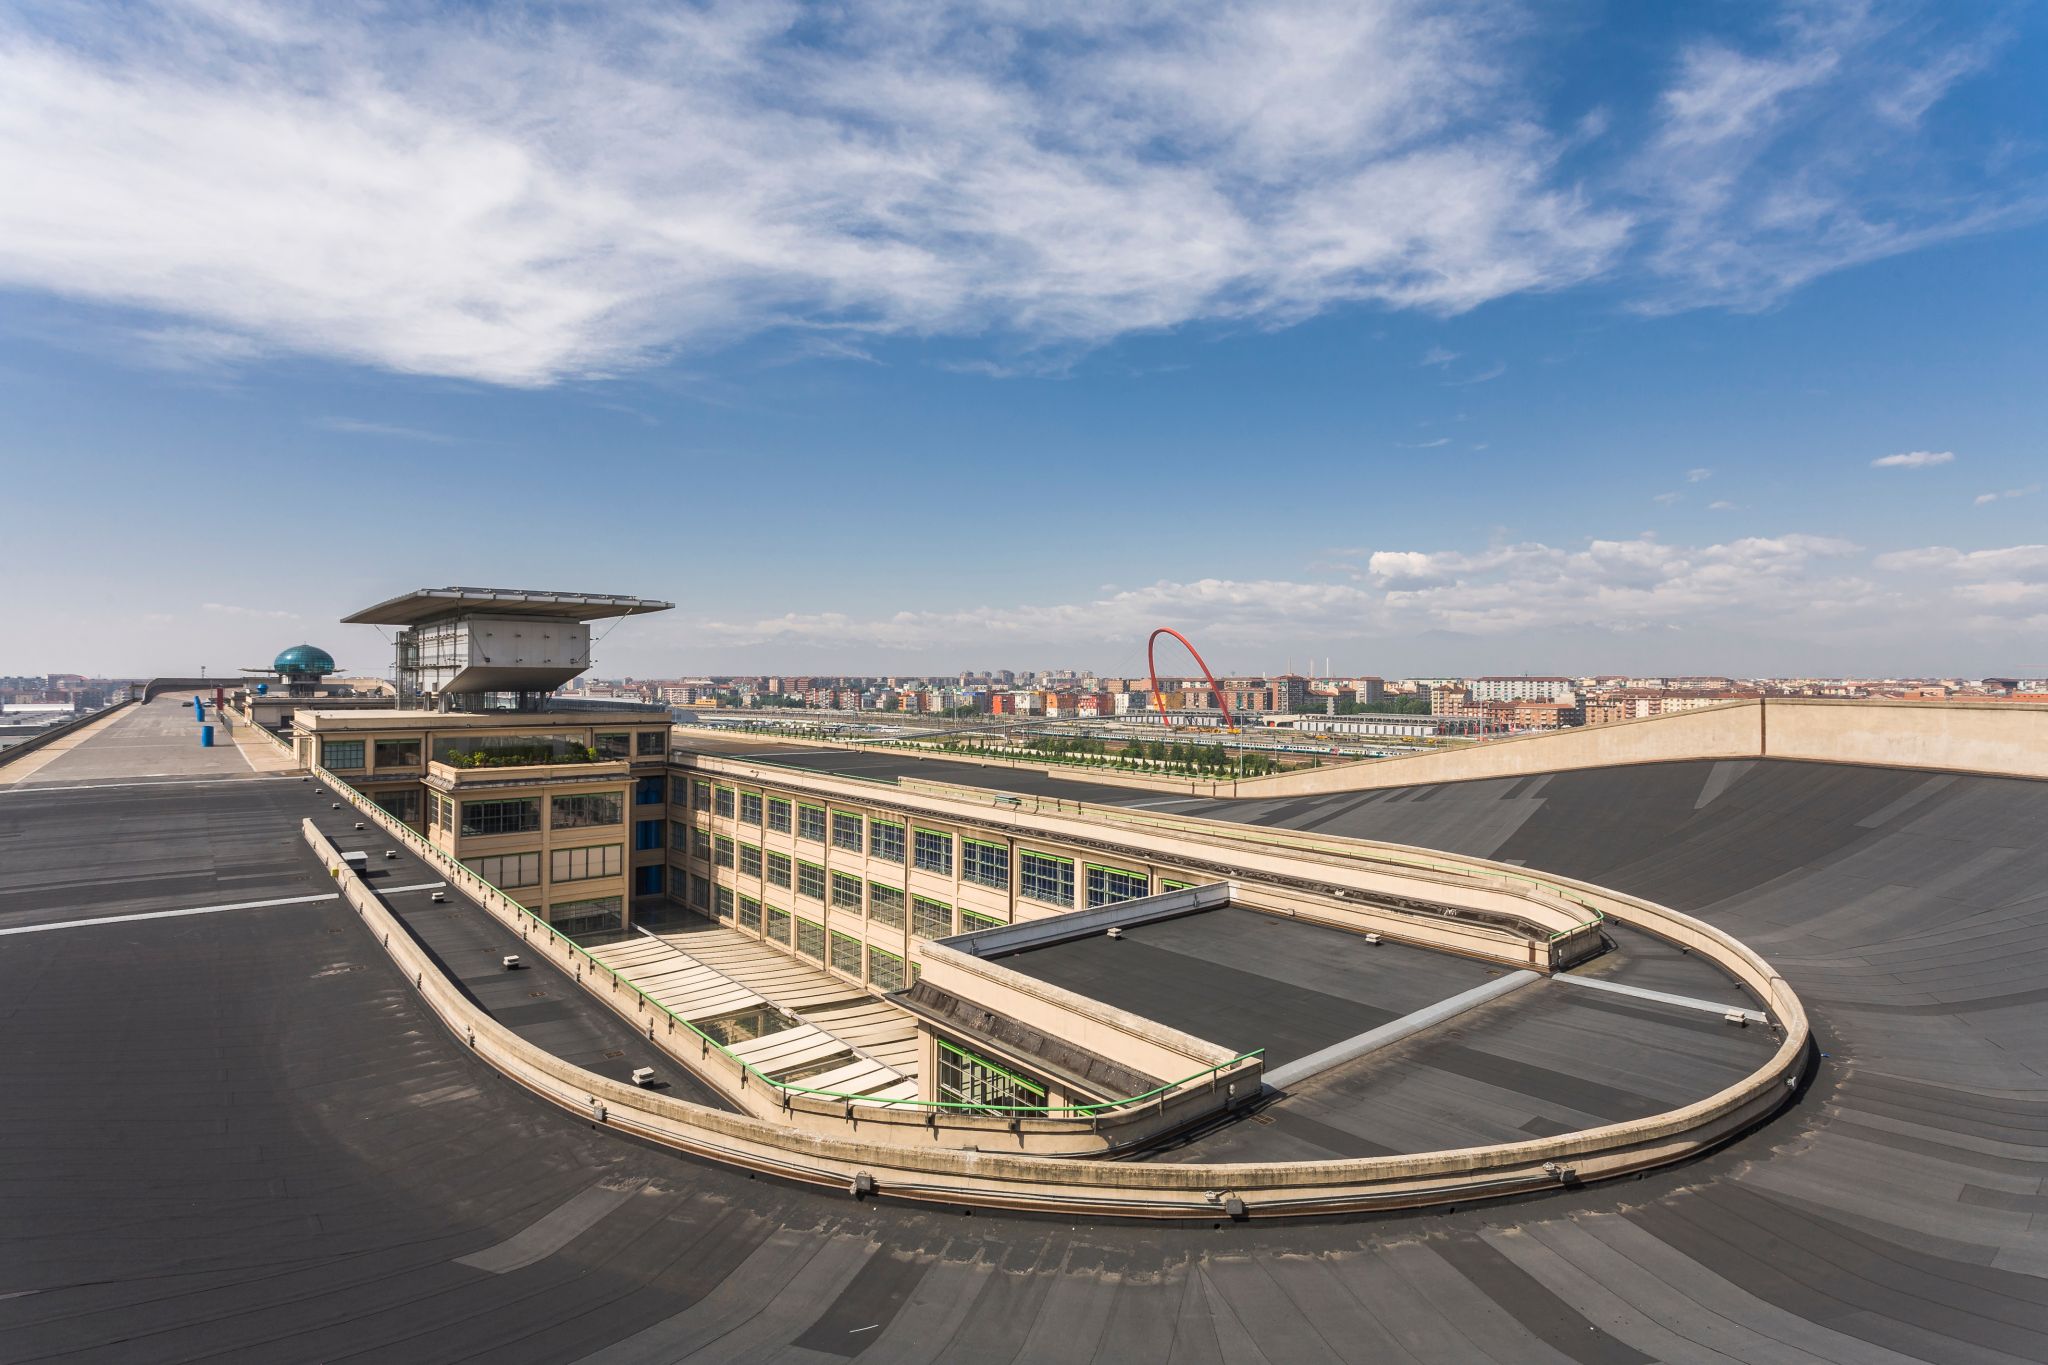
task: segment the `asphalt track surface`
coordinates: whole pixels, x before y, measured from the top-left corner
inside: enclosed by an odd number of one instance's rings
[[[1517,859],[1658,898],[1719,923],[1769,954],[1806,998],[1829,1056],[1796,1108],[1713,1156],[1644,1180],[1444,1213],[1314,1224],[1078,1225],[866,1203],[760,1180],[630,1144],[540,1104],[480,1064],[424,1012],[355,917],[331,901],[0,936],[0,1360],[143,1361],[1501,1361],[2037,1362],[2048,1358],[2048,1010],[2047,784],[1813,765],[1692,763],[1235,807],[1228,814]],[[26,788],[0,794],[0,927],[315,892],[318,872],[291,846],[306,797],[293,785],[253,777],[166,790]],[[122,731],[113,727],[78,752],[110,761]]]

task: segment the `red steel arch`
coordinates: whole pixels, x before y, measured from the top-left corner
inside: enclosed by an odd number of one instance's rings
[[[1201,670],[1220,709],[1226,726],[1233,731],[1237,728],[1235,720],[1229,710],[1223,693],[1202,657],[1188,639],[1176,630],[1162,627],[1154,630],[1148,639],[1147,650],[1148,671],[1154,700],[1163,718],[1163,724],[1170,727],[1171,716],[1164,702],[1158,679],[1154,654],[1157,639],[1162,635],[1169,635],[1183,645]]]

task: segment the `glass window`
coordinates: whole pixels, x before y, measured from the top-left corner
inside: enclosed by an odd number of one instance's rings
[[[1192,889],[1196,884],[1191,882],[1162,879],[1160,883],[1161,893],[1173,891]]]
[[[375,744],[375,763],[378,768],[396,767],[415,768],[420,767],[422,746],[420,739],[403,739],[399,740],[378,740]]]
[[[671,803],[687,809],[690,804],[689,785],[687,780],[682,778],[673,778],[671,782]]]
[[[690,903],[699,910],[708,910],[710,905],[710,882],[700,875],[693,873],[689,877]]]
[[[666,750],[667,732],[660,730],[638,732],[636,744],[637,752],[640,756],[658,756],[664,754]]]
[[[787,888],[792,885],[792,860],[786,855],[771,851],[765,854],[766,878],[771,885]]]
[[[937,1087],[940,1100],[982,1108],[994,1113],[1043,1110],[1047,1094],[1045,1087],[1008,1070],[977,1054],[940,1039],[937,1043],[938,1078]]]
[[[962,838],[962,880],[1004,891],[1009,890],[1009,853],[1006,846]]]
[[[729,868],[735,866],[735,844],[732,839],[719,835],[714,841],[714,861],[717,866]]]
[[[815,900],[823,900],[825,893],[825,876],[824,869],[817,865],[800,861],[797,866],[797,878],[796,889],[799,896]]]
[[[826,814],[823,808],[804,805],[797,808],[796,838],[822,843],[826,836]]]
[[[556,882],[563,882],[617,876],[623,868],[622,845],[613,844],[581,848],[552,850],[550,854],[550,880]]]
[[[647,820],[634,823],[634,846],[636,851],[644,851],[662,848],[664,843],[665,822],[660,820]]]
[[[737,871],[744,876],[758,878],[762,873],[762,852],[759,847],[741,843],[738,847],[738,860]]]
[[[901,928],[905,922],[905,896],[901,889],[871,882],[868,887],[869,897],[869,916],[875,923],[891,927]]]
[[[664,867],[660,863],[635,868],[633,872],[633,892],[635,896],[650,896],[662,894],[664,882]]]
[[[900,956],[870,945],[868,949],[868,979],[873,986],[885,991],[901,990],[905,986],[903,960]]]
[[[712,858],[712,839],[708,832],[700,828],[693,828],[691,832],[690,849],[692,856],[707,861]]]
[[[669,835],[670,846],[679,850],[687,850],[690,845],[691,831],[690,827],[680,822],[671,821]]]
[[[846,909],[859,913],[863,905],[863,883],[861,878],[836,871],[831,874],[831,903],[835,908]]]
[[[1072,908],[1074,901],[1074,862],[1070,859],[1020,850],[1018,895],[1022,898]]]
[[[765,910],[765,937],[786,944],[790,941],[791,925],[791,917],[787,911],[770,906]]]
[[[951,835],[923,829],[915,829],[913,844],[914,866],[920,870],[951,876],[953,868],[953,843]]]
[[[739,818],[741,822],[759,826],[763,824],[763,796],[759,793],[741,792],[739,798]]]
[[[1144,897],[1150,894],[1149,874],[1090,864],[1086,870],[1087,904],[1089,908],[1115,904]]]
[[[539,852],[531,852],[487,857],[464,860],[464,865],[492,886],[505,890],[538,885],[541,879],[541,856]]]
[[[541,825],[538,798],[492,801],[466,801],[461,804],[461,833],[466,836],[484,836],[538,831]]]
[[[624,820],[622,796],[618,793],[591,793],[578,795],[558,795],[551,798],[550,824],[553,829],[578,828],[622,824]]]
[[[714,887],[714,899],[715,911],[718,918],[728,920],[733,918],[735,907],[735,899],[733,891],[727,887],[720,885]]]
[[[709,811],[712,805],[712,785],[702,780],[693,782],[693,807],[698,810]]]
[[[734,816],[736,807],[736,794],[732,788],[718,787],[715,792],[715,813],[718,817],[730,819]]]
[[[933,939],[950,936],[954,931],[952,907],[948,904],[920,896],[912,896],[912,933],[919,937]]]
[[[834,969],[858,979],[863,976],[863,941],[853,936],[835,931],[831,934],[831,964]]]
[[[964,909],[960,910],[961,928],[962,932],[971,932],[984,929],[1003,926],[1007,921],[997,917]]]
[[[614,896],[561,903],[550,906],[547,919],[563,934],[570,936],[619,929],[623,921],[621,897]]]
[[[770,797],[766,800],[767,826],[773,832],[788,833],[792,830],[791,811],[791,803],[786,799]]]
[[[483,768],[548,764],[571,764],[594,761],[596,751],[579,740],[550,734],[510,735],[467,734],[441,735],[432,740],[432,760],[460,768]]]
[[[796,946],[799,953],[817,960],[822,960],[825,949],[825,932],[822,925],[799,917],[796,922]]]
[[[869,820],[869,856],[901,864],[905,861],[905,827],[899,824],[892,824],[878,820]]]
[[[616,760],[629,758],[631,750],[631,735],[624,732],[599,733],[594,736],[594,747],[601,760]]]
[[[852,813],[833,811],[830,818],[833,847],[857,853],[862,850],[862,817]]]
[[[666,800],[667,781],[661,777],[640,778],[635,785],[635,805],[660,804]]]
[[[421,792],[416,788],[410,788],[371,793],[374,804],[395,818],[409,824],[418,824],[420,820]]]
[[[742,895],[738,897],[737,919],[740,927],[757,932],[761,927],[761,903],[753,898]]]
[[[365,740],[322,740],[321,745],[321,765],[331,770],[362,769],[365,765]]]

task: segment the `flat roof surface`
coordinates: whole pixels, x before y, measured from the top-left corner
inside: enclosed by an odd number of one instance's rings
[[[1992,1362],[2048,1359],[2048,1260],[2038,1185],[2048,1162],[2048,842],[2048,783],[1814,764],[1701,762],[1236,806],[1231,815],[1513,858],[1662,900],[1744,937],[1785,971],[1812,1011],[1826,1057],[1792,1111],[1703,1159],[1638,1180],[1416,1216],[1193,1227],[1089,1224],[908,1207],[792,1187],[648,1149],[546,1106],[487,1068],[432,1018],[353,915],[328,902],[0,937],[0,1088],[33,1101],[1,1106],[0,1358],[488,1361],[831,1360],[1577,1362],[1775,1360]],[[0,930],[38,920],[317,893],[292,822],[255,818],[274,783],[262,778],[99,789],[0,788]]]
[[[1234,906],[1124,927],[1118,940],[1101,934],[1014,952],[992,959],[1007,968],[1222,1045],[1239,1054],[1264,1047],[1268,1068],[1276,1067],[1483,983],[1502,972],[1470,959],[1392,943],[1369,945],[1361,935]]]
[[[459,611],[474,610],[493,615],[523,615],[567,618],[584,621],[670,610],[674,603],[628,596],[453,586],[444,588],[425,588],[402,594],[340,619],[345,624],[410,625]]]

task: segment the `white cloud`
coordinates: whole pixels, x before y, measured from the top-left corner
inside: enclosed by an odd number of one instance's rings
[[[682,637],[712,647],[840,650],[866,646],[894,652],[980,653],[1042,645],[1136,653],[1150,629],[1165,623],[1190,630],[1205,648],[1282,648],[1306,639],[1341,640],[1442,631],[1489,638],[1568,629],[1622,634],[1713,625],[1748,630],[1763,622],[1818,621],[1865,608],[1875,592],[1869,583],[1831,567],[1857,548],[1835,538],[1795,534],[1698,546],[1672,546],[1651,537],[1590,541],[1574,549],[1532,542],[1504,543],[1473,551],[1373,551],[1363,573],[1345,582],[1223,579],[1165,580],[1072,603],[1001,605],[861,618],[838,613],[789,614],[752,620],[705,620],[677,623]]]
[[[1657,127],[1636,159],[1631,183],[1641,197],[1647,267],[1667,283],[1642,305],[1657,312],[1710,304],[1759,309],[1825,273],[2040,216],[2044,207],[2038,185],[2000,183],[1996,129],[1964,155],[1955,145],[1934,156],[1922,119],[1957,83],[1992,60],[1997,40],[1980,32],[1953,38],[1934,22],[1901,22],[1897,7],[1860,0],[1822,0],[1784,7],[1747,41],[1702,40],[1687,46],[1660,101]]]
[[[1728,500],[1715,500],[1709,504],[1709,510],[1721,511],[1732,510],[1738,510],[1738,504]]]
[[[340,417],[324,417],[315,420],[314,425],[325,430],[343,434],[364,435],[431,443],[452,443],[456,438],[441,433],[423,429]]]
[[[1968,552],[1945,546],[1926,547],[1892,552],[1878,556],[1875,562],[1880,569],[1914,572],[1940,572],[1964,579],[1983,580],[2020,575],[2048,574],[2048,545],[2029,544]]]
[[[205,602],[202,609],[215,614],[243,618],[275,620],[300,620],[298,613],[276,609],[262,609],[239,605]]]
[[[944,10],[882,4],[820,10],[774,3],[376,12],[297,4],[141,13],[90,32],[0,23],[0,283],[170,314],[261,349],[300,349],[401,370],[524,385],[602,373],[776,325],[829,323],[849,331],[1003,336],[1025,346],[1087,346],[1122,333],[1213,317],[1282,325],[1348,300],[1452,313],[1521,290],[1558,288],[1600,273],[1625,239],[1627,214],[1589,203],[1553,171],[1564,143],[1522,120],[1505,38],[1491,25],[1401,0],[1366,7],[1320,0],[1247,10],[1220,1],[1112,14],[1092,8],[991,3]]]
[[[293,0],[148,0],[116,10],[15,7],[0,30],[0,284],[155,315],[144,342],[164,362],[216,366],[286,351],[519,386],[608,373],[784,326],[833,338],[813,347],[858,360],[872,335],[972,337],[999,373],[1056,373],[1061,358],[1119,335],[1211,319],[1278,327],[1349,302],[1445,313],[1611,274],[1640,240],[1663,303],[1756,302],[1833,266],[2013,219],[2025,205],[1963,187],[1931,206],[1902,180],[1876,215],[1853,171],[1875,165],[1866,124],[1883,123],[1893,146],[1992,51],[1895,50],[1877,24],[1793,22],[1752,51],[1700,44],[1685,50],[1650,131],[1599,135],[1640,144],[1621,173],[1563,166],[1587,152],[1586,129],[1541,127],[1524,17],[1426,0],[1020,6],[1005,0],[947,6],[711,0],[702,5],[344,7]],[[1771,162],[1796,124],[1799,177]],[[1879,83],[1891,96],[1882,119],[1864,117]]]
[[[1680,491],[1667,491],[1653,496],[1652,501],[1663,506],[1672,506],[1683,500],[1686,495]]]
[[[1489,382],[1505,374],[1509,368],[1505,362],[1497,362],[1490,366],[1469,376],[1441,381],[1447,386],[1470,386]]]
[[[1980,494],[1973,499],[1973,506],[1984,506],[2003,500],[2009,500],[2028,496],[2038,493],[2041,489],[2040,483],[2027,486]]]
[[[1688,483],[1698,483],[1703,482],[1712,477],[1714,471],[1709,468],[1694,468],[1687,471],[1685,477]]]
[[[1956,458],[1953,452],[1909,451],[1876,458],[1869,463],[1872,468],[1923,468],[1952,463]]]
[[[1450,437],[1439,437],[1426,441],[1413,443],[1401,442],[1395,442],[1396,446],[1406,449],[1430,449],[1439,448],[1450,444]]]
[[[1425,353],[1420,362],[1423,367],[1444,366],[1460,358],[1461,353],[1449,350],[1441,346],[1432,346]]]

